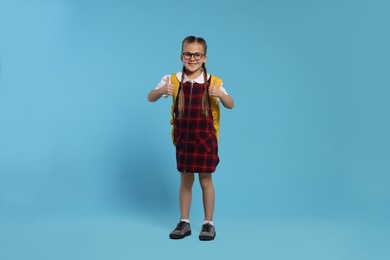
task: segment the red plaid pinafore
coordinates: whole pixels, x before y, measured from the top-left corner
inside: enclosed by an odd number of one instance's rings
[[[181,118],[177,118],[179,114],[178,111],[178,102],[176,102],[174,111],[176,115],[175,120],[174,136],[176,143],[176,152],[177,168],[179,172],[196,173],[213,173],[215,170],[219,162],[218,151],[218,145],[213,124],[212,114],[210,109],[207,118],[202,113],[202,100],[205,84],[185,82],[186,83],[181,83],[180,91],[184,92],[185,99],[184,114]]]

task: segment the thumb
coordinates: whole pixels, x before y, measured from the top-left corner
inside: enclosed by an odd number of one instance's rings
[[[171,78],[172,77],[168,76],[167,75],[166,84],[170,85],[171,83]]]
[[[217,80],[215,78],[214,82],[214,86],[217,87],[218,87],[217,84]]]

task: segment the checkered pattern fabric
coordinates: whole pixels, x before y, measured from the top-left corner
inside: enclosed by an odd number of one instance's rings
[[[176,152],[177,168],[179,172],[200,173],[210,173],[214,172],[219,162],[218,151],[218,145],[213,125],[213,121],[210,109],[209,116],[205,117],[202,113],[202,98],[205,84],[203,84],[186,82],[181,85],[180,91],[184,92],[185,99],[184,116],[180,118],[175,117],[175,130],[174,135],[176,143]],[[175,114],[178,115],[177,101],[175,107]]]

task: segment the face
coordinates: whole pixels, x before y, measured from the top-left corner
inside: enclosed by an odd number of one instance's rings
[[[185,43],[183,47],[181,58],[182,61],[188,75],[187,76],[191,75],[196,77],[200,75],[202,71],[202,64],[206,62],[207,60],[207,56],[205,55],[203,45],[199,44],[201,43],[193,42],[195,43]]]

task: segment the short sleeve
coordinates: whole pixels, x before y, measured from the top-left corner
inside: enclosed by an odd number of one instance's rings
[[[220,90],[226,95],[228,95],[227,91],[226,90],[223,86],[223,82],[221,82]],[[217,103],[221,102],[220,101],[219,97],[218,99],[217,97]]]

